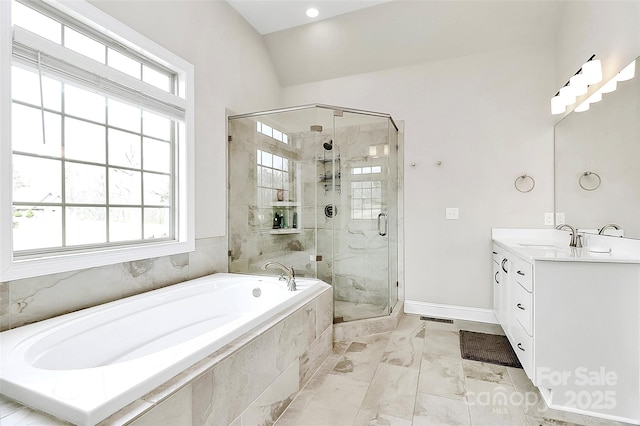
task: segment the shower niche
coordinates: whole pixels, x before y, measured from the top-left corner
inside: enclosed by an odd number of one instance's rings
[[[275,201],[271,203],[273,221],[269,233],[274,235],[295,234],[299,233],[298,224],[300,218],[299,211],[300,203],[293,201]]]
[[[335,321],[340,322],[388,315],[397,301],[398,247],[397,220],[398,168],[397,148],[398,132],[393,119],[386,114],[325,105],[309,105],[299,107],[229,116],[228,177],[228,216],[229,272],[264,274],[260,267],[265,261],[274,260],[294,267],[297,275],[318,278],[332,285],[334,289]]]

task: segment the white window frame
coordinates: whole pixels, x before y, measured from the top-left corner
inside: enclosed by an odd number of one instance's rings
[[[12,234],[12,166],[11,115],[12,105],[11,86],[12,46],[11,1],[0,1],[0,281],[7,281],[149,258],[195,251],[195,204],[194,185],[195,181],[194,74],[193,65],[83,0],[46,0],[47,3],[78,20],[92,23],[96,29],[176,72],[180,95],[184,100],[184,111],[185,142],[179,144],[176,156],[177,170],[175,240],[156,242],[147,241],[142,244],[65,252],[53,252],[30,258],[16,258],[13,253]]]

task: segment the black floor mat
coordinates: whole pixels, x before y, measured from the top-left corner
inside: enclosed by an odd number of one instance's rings
[[[506,336],[502,335],[495,335],[475,332],[464,330],[460,330],[460,347],[462,358],[472,360],[516,368],[522,368],[522,367]]]

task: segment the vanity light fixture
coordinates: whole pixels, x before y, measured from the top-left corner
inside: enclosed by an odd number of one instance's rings
[[[602,80],[602,76],[601,61],[596,59],[594,53],[580,68],[551,99],[551,113],[555,115],[564,113],[567,106],[572,105],[576,102],[577,96],[581,96],[587,93],[589,86]],[[588,109],[588,103],[586,108]]]
[[[314,8],[310,8],[306,10],[306,15],[311,18],[314,18],[320,15],[318,9]]]
[[[602,92],[599,90],[598,90],[592,94],[587,100],[590,103],[596,103],[602,100]]]
[[[557,95],[551,98],[551,113],[554,115],[561,114],[565,112],[566,110],[566,104],[562,98],[558,95]]]
[[[576,98],[577,96],[572,88],[571,88],[568,84],[560,89],[559,94],[560,97],[566,106],[574,104],[576,102]]]
[[[589,110],[590,106],[590,104],[596,103],[602,100],[602,88],[600,88],[590,96],[574,109],[575,112],[583,112]]]
[[[581,73],[578,73],[571,77],[569,81],[569,87],[575,96],[580,96],[586,94],[588,90],[588,82],[587,84],[588,79],[586,75]]]
[[[581,69],[583,74],[585,75],[586,84],[591,85],[600,82],[602,79],[602,70],[601,61],[597,59],[594,59],[595,55],[592,55],[590,59],[583,65]]]
[[[626,81],[632,79],[635,75],[635,60],[634,60],[627,66],[621,71],[618,73],[618,77],[617,80],[620,81]]]
[[[586,100],[583,102],[574,109],[574,111],[579,112],[583,112],[589,110],[590,106],[590,103]]]
[[[606,83],[600,88],[601,93],[610,93],[616,90],[617,88],[617,81],[618,83],[617,76],[616,76]]]
[[[616,90],[618,82],[630,80],[635,76],[635,60],[634,60],[622,70],[590,96],[577,107],[573,111],[580,112],[587,111],[591,103],[599,102],[602,98],[602,93],[610,93]]]

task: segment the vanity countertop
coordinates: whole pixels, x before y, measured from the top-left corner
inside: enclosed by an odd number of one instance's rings
[[[569,247],[569,232],[552,229],[492,229],[492,239],[495,244],[523,258],[531,260],[558,261],[585,262],[630,263],[640,263],[640,243],[636,240],[625,239],[595,235],[583,234],[583,248]]]

